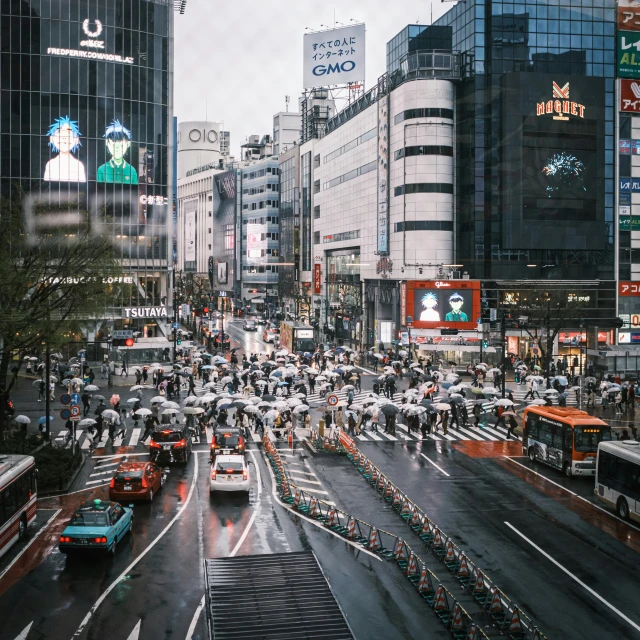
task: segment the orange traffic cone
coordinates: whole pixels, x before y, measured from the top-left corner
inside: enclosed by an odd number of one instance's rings
[[[378,471],[376,467],[373,467],[371,471],[371,482],[376,483],[378,479]]]
[[[467,631],[467,633],[465,637],[465,640],[475,640],[479,637],[478,634],[478,628],[476,624],[472,623],[469,627]]]
[[[469,568],[466,556],[462,553],[460,556],[460,564],[456,574],[458,578],[469,578],[470,574]]]
[[[525,632],[523,625],[520,618],[520,613],[518,607],[514,605],[511,620],[509,626],[509,634],[520,634]]]
[[[494,587],[491,590],[491,602],[489,610],[489,614],[495,614],[499,615],[503,613],[503,607],[501,598],[498,589]]]
[[[364,468],[364,474],[370,475],[371,470],[371,466],[369,460],[366,460],[366,462]]]
[[[368,550],[375,551],[381,548],[381,544],[379,539],[379,535],[376,528],[372,526],[368,540]]]
[[[405,495],[400,514],[401,516],[406,517],[408,518],[411,513],[411,508],[408,500]]]
[[[464,631],[464,622],[462,616],[462,609],[461,605],[457,602],[455,602],[452,609],[452,619],[450,629],[451,632],[458,631]]]
[[[409,559],[405,573],[408,577],[418,574],[418,569],[417,562],[415,554],[411,551]]]
[[[291,494],[290,490],[289,485],[287,482],[283,482],[282,485],[282,490],[283,498],[289,498]]]
[[[336,442],[335,440],[331,442],[331,446],[330,448],[332,452],[333,452],[337,451],[337,447]]]
[[[401,502],[400,492],[397,488],[394,493],[393,502],[393,506],[399,506]]]
[[[420,535],[426,535],[430,533],[430,523],[426,515],[423,521],[423,527]]]
[[[473,594],[480,594],[484,592],[485,587],[483,575],[480,569],[476,569],[475,573],[476,577],[475,584],[473,590]]]
[[[316,517],[320,514],[320,510],[318,505],[318,501],[314,496],[311,500],[310,510],[309,515],[312,517]]]
[[[331,507],[328,514],[327,518],[325,522],[326,526],[331,527],[335,525],[336,523],[337,518],[336,511],[334,507]]]
[[[435,528],[434,533],[433,547],[437,549],[441,549],[443,545],[440,530],[437,528]]]
[[[446,545],[446,554],[444,560],[445,563],[453,563],[455,560],[455,556],[453,546],[451,539],[448,539]]]
[[[385,481],[384,477],[380,472],[377,483],[377,487],[376,487],[378,491],[382,491],[384,489],[385,485]]]
[[[325,450],[329,450],[330,448],[329,440],[328,437],[325,436],[324,442],[323,443],[323,447]]]
[[[433,607],[432,607],[434,611],[449,611],[449,606],[446,594],[444,587],[440,584],[436,592],[434,600]]]
[[[420,523],[420,515],[419,517],[417,506],[414,506],[413,513],[410,521],[410,525],[413,527],[417,527]]]
[[[404,543],[402,539],[398,538],[396,542],[394,553],[394,558],[397,563],[404,562],[407,560],[406,555],[406,551]]]
[[[294,506],[298,507],[300,504],[301,497],[300,495],[300,491],[296,488],[294,499]]]
[[[420,580],[418,586],[418,590],[420,593],[427,592],[433,592],[433,587],[431,579],[431,575],[424,566],[421,573]]]
[[[392,487],[391,483],[387,480],[385,490],[385,497],[387,498],[391,498],[392,496]]]
[[[355,538],[356,533],[355,528],[355,520],[351,517],[350,517],[348,522],[347,529],[347,536],[350,540],[351,539]]]

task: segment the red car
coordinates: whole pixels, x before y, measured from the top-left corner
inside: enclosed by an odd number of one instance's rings
[[[164,483],[163,471],[155,464],[151,462],[125,462],[120,465],[111,481],[109,489],[109,499],[113,501],[132,500],[145,500],[152,501],[154,496],[161,488]]]

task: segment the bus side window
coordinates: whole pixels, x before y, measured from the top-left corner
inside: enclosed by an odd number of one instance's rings
[[[541,421],[539,427],[539,433],[538,440],[542,443],[550,446],[552,445],[553,437],[550,425],[543,421]]]
[[[537,415],[533,414],[529,414],[527,417],[526,426],[528,437],[533,438],[531,439],[538,440],[538,422]]]
[[[573,448],[573,429],[567,425],[562,428],[563,432],[563,441],[562,446],[563,452],[571,453]]]
[[[12,485],[5,489],[0,497],[0,525],[4,524],[14,515],[17,510],[15,491],[15,487]]]

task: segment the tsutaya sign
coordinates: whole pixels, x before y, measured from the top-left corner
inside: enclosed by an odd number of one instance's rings
[[[135,308],[124,308],[126,318],[153,318],[168,317],[167,308],[165,307],[139,307]]]
[[[563,120],[567,121],[573,116],[585,118],[585,106],[576,102],[569,100],[570,90],[570,82],[561,87],[555,81],[552,83],[553,95],[553,99],[543,102],[537,103],[537,116],[553,114],[553,120]]]

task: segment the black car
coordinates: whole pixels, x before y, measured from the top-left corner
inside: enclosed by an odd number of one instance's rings
[[[237,454],[244,455],[246,451],[246,444],[244,436],[239,428],[223,425],[216,425],[213,435],[210,448],[210,455],[211,459],[218,454],[230,455]]]
[[[243,330],[246,331],[257,331],[257,327],[256,322],[252,319],[245,319],[243,323]]]
[[[181,463],[186,463],[191,455],[192,449],[192,439],[189,431],[186,425],[163,425],[155,430],[151,435],[150,448],[150,457],[151,461],[159,465],[168,464],[176,462]]]

